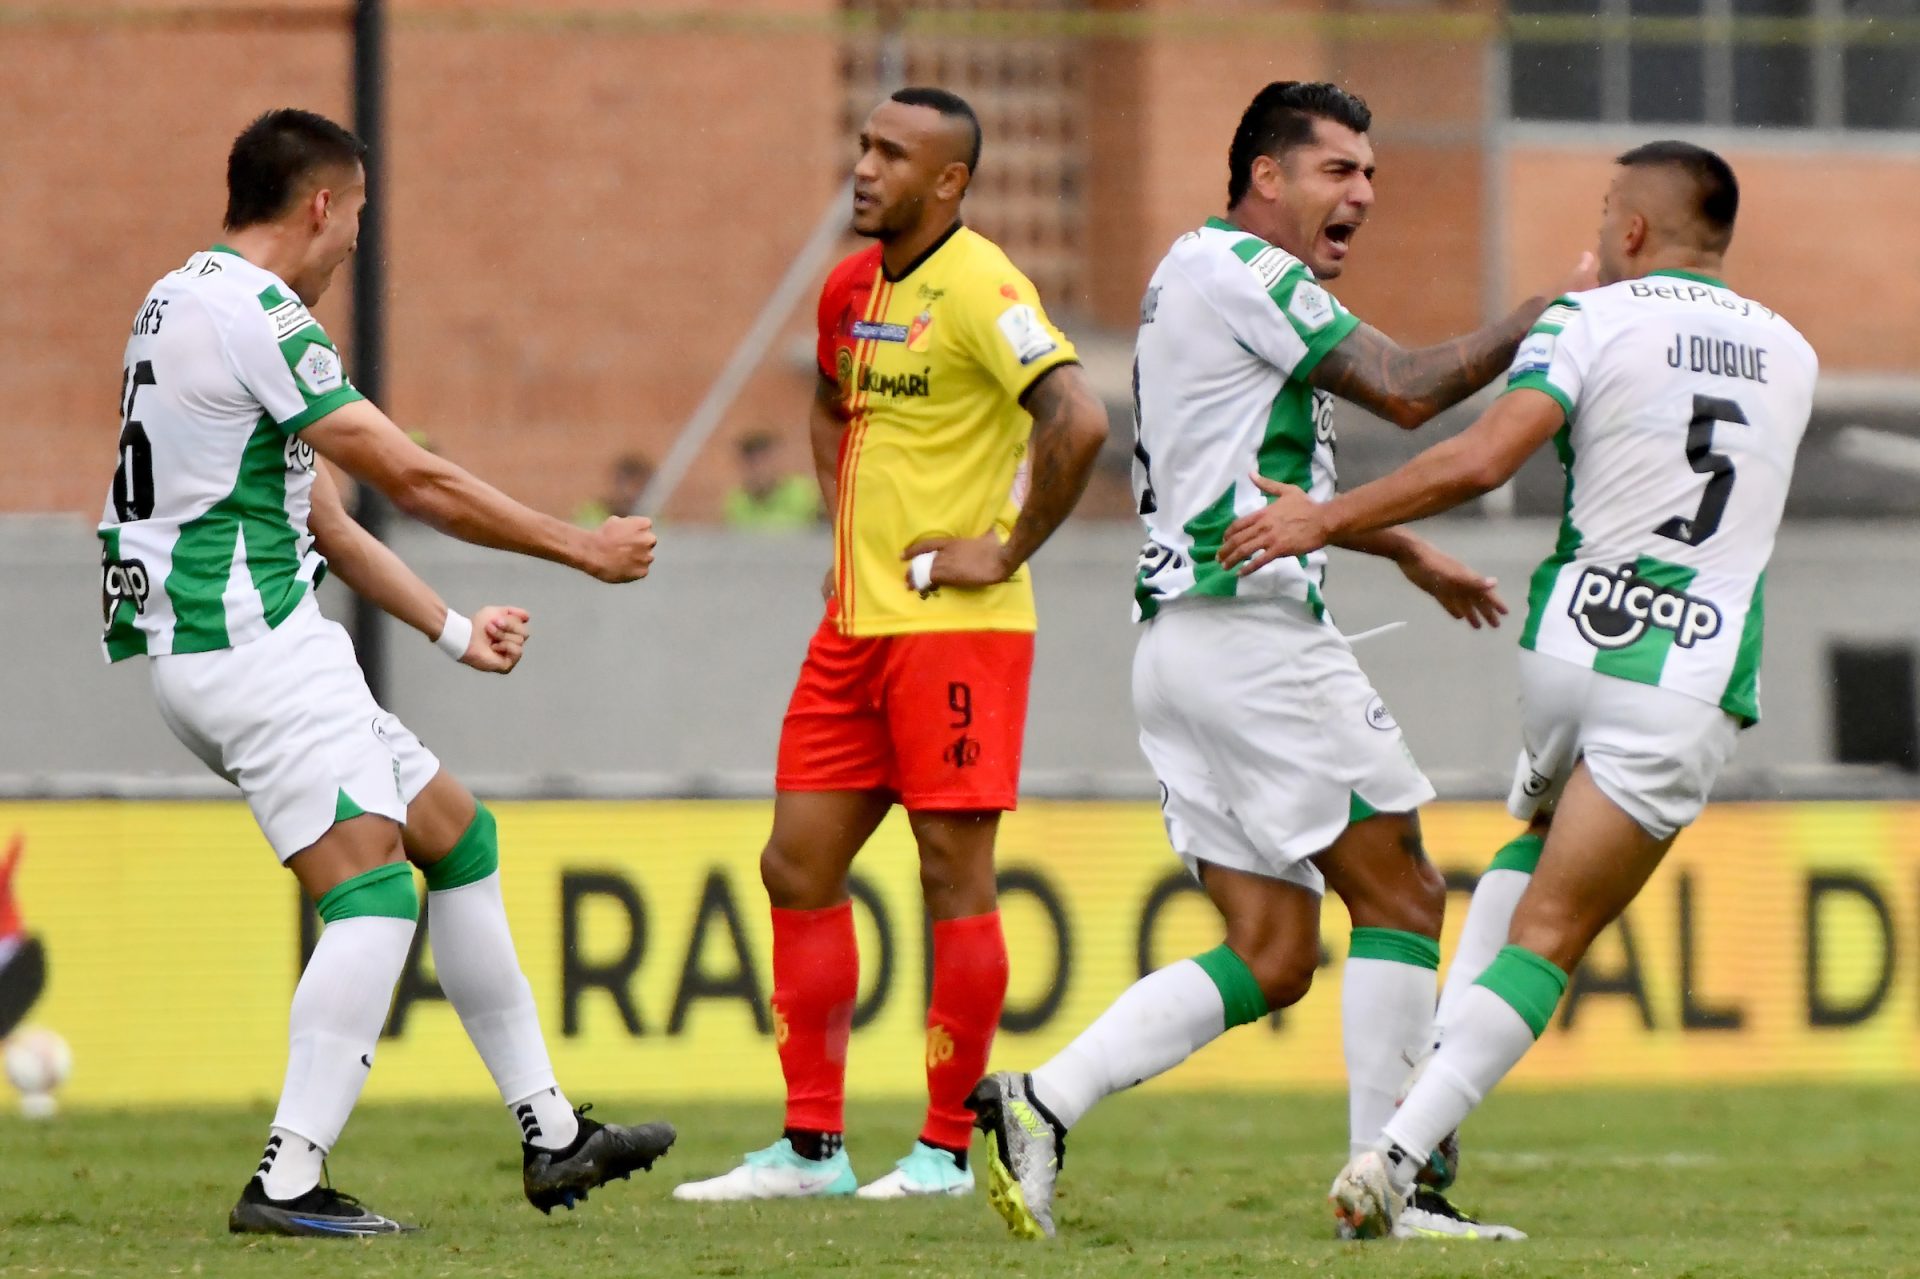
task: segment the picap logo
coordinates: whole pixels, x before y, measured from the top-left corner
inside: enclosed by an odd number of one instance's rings
[[[123,601],[133,601],[137,613],[144,613],[150,592],[150,577],[144,564],[138,560],[115,560],[107,559],[102,561],[102,601],[103,625],[112,626],[118,605]]]
[[[1714,603],[1682,591],[1662,586],[1638,575],[1631,563],[1612,570],[1594,567],[1581,572],[1567,610],[1583,639],[1603,650],[1620,650],[1638,641],[1650,627],[1671,632],[1678,647],[1689,650],[1696,642],[1716,636],[1722,628],[1722,615]]]

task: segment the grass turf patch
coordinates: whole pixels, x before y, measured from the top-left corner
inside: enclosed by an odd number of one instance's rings
[[[1881,1275],[1920,1278],[1920,1223],[1900,1156],[1920,1144],[1920,1114],[1909,1089],[1823,1086],[1644,1091],[1520,1092],[1495,1097],[1468,1128],[1459,1203],[1532,1233],[1527,1244],[1335,1243],[1323,1195],[1345,1152],[1344,1100],[1334,1095],[1130,1095],[1105,1103],[1074,1132],[1056,1213],[1062,1235],[1047,1245],[1012,1241],[979,1192],[969,1199],[871,1203],[845,1200],[711,1206],[671,1202],[673,1183],[719,1173],[778,1133],[775,1104],[600,1104],[596,1117],[672,1119],[681,1141],[652,1174],[601,1189],[577,1211],[543,1218],[520,1198],[517,1135],[500,1107],[369,1105],[355,1115],[331,1168],[335,1184],[381,1211],[427,1227],[419,1236],[361,1242],[229,1237],[224,1221],[266,1134],[265,1110],[73,1112],[41,1124],[0,1116],[0,1277],[89,1275],[382,1276],[875,1275],[1054,1275],[1677,1276],[1723,1279]],[[908,1103],[852,1105],[848,1147],[863,1182],[884,1173],[913,1140],[921,1112]]]

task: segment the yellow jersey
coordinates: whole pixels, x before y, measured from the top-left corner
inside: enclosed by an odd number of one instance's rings
[[[1015,486],[1032,423],[1019,401],[1041,375],[1078,357],[1071,343],[1048,319],[1032,284],[994,243],[958,224],[897,279],[887,277],[879,244],[852,255],[834,269],[822,291],[818,319],[820,372],[836,382],[848,419],[840,450],[835,536],[836,618],[841,633],[857,637],[958,630],[1032,631],[1036,626],[1030,575],[1025,564],[1007,581],[982,590],[939,589],[924,599],[907,585],[904,550],[923,538],[1008,534],[1019,512]]]

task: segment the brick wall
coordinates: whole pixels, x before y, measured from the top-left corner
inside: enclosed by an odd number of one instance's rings
[[[663,454],[851,164],[836,0],[767,0],[701,7],[686,0],[516,0],[511,18],[477,22],[466,0],[391,0],[389,411],[455,457],[542,508],[565,514],[596,491],[615,453]],[[0,510],[98,510],[111,465],[118,363],[128,321],[149,282],[218,236],[225,148],[245,121],[270,106],[298,104],[345,117],[349,69],[343,5],[321,0],[199,5],[195,24],[103,19],[104,11],[178,10],[177,0],[73,0],[49,20],[9,27],[0,47],[0,236],[0,451]],[[1289,8],[1246,0],[1085,0],[1080,10],[1140,23],[1081,40],[1085,162],[1077,334],[1130,331],[1142,282],[1172,238],[1223,207],[1226,143],[1248,96],[1269,78],[1333,76],[1353,85],[1377,108],[1378,206],[1339,291],[1366,318],[1405,341],[1432,341],[1476,322],[1490,270],[1514,297],[1556,277],[1591,238],[1609,149],[1529,147],[1512,153],[1499,194],[1505,247],[1487,263],[1480,123],[1485,67],[1480,48],[1393,31],[1372,39],[1284,24]],[[1816,156],[1758,149],[1732,155],[1747,193],[1731,274],[1812,336],[1830,370],[1909,371],[1920,342],[1920,275],[1891,268],[1916,259],[1920,161],[1888,151]],[[676,519],[710,517],[733,477],[730,441],[751,428],[785,431],[790,464],[805,470],[804,419],[809,373],[791,357],[805,348],[811,308],[802,307],[667,514]],[[318,313],[346,346],[351,302],[345,277]],[[1391,12],[1475,13],[1471,5],[1396,6]],[[1327,11],[1365,15],[1345,0],[1323,0]]]

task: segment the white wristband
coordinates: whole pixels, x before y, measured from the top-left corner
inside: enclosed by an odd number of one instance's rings
[[[441,651],[456,661],[463,659],[469,648],[473,632],[472,620],[449,607],[442,632],[434,642]]]
[[[932,589],[931,577],[936,551],[927,551],[914,556],[910,563],[910,579],[913,586],[917,591],[925,592]]]

